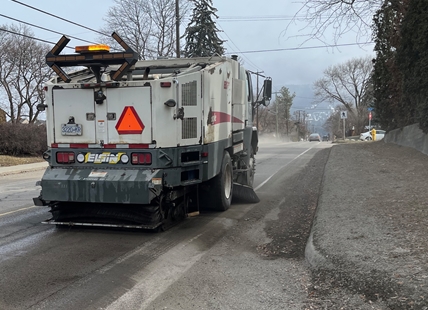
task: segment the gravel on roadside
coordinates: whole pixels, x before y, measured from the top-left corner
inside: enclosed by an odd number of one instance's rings
[[[7,167],[25,164],[28,164],[42,162],[46,161],[41,157],[43,156],[20,156],[20,157],[5,155],[0,155],[0,167]]]
[[[306,249],[307,258],[312,268],[314,286],[310,295],[329,309],[344,309],[352,306],[352,301],[348,304],[344,303],[340,292],[344,290],[355,294],[365,300],[369,309],[428,309],[428,181],[428,156],[414,149],[379,141],[362,143],[337,145],[332,148],[325,170],[323,183],[310,240]]]

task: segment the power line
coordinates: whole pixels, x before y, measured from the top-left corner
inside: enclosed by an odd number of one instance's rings
[[[5,18],[19,22],[30,26],[44,30],[50,32],[61,35],[63,35],[64,34],[50,29],[49,29],[36,25],[20,20],[1,14],[0,15],[1,16]],[[85,42],[93,44],[97,44],[96,43],[89,41],[76,37],[69,35],[67,35],[67,37],[79,40]]]
[[[237,45],[233,42],[224,30],[220,28],[221,26],[221,25],[217,23],[217,24],[219,27],[219,28],[226,36],[230,41],[238,50],[239,51],[239,49]],[[257,67],[254,63],[252,63],[250,59],[244,55],[244,57],[253,67],[257,69],[257,71],[260,71],[261,69]],[[238,54],[242,52],[240,52],[236,53]]]
[[[281,18],[286,18],[301,19],[308,18],[308,15],[259,15],[255,15],[251,16],[219,16],[219,19],[245,19],[256,18],[267,19],[272,18],[270,19]],[[328,15],[319,15],[316,17],[325,18],[329,18],[332,16]],[[372,14],[368,13],[370,14],[363,14],[359,16],[365,17],[372,16]]]
[[[280,49],[261,50],[247,51],[241,52],[243,51],[235,52],[228,52],[224,54],[240,54],[238,53],[245,54],[252,53],[273,52],[281,51],[294,50],[311,49],[320,48],[333,47],[348,46],[352,46],[366,44],[372,44],[375,42],[365,42],[363,43],[353,43],[345,44],[325,45],[321,46],[303,47],[288,48]],[[3,31],[28,38],[38,41],[54,45],[58,43],[50,41],[49,41],[37,38],[19,33],[15,32],[2,28],[0,28],[0,31]],[[254,63],[253,66],[257,69],[259,69]],[[250,63],[252,63],[249,59],[244,56]],[[70,47],[66,46],[66,48],[72,49],[74,48]]]
[[[256,17],[252,18],[250,17],[246,17],[246,18],[228,19],[223,18],[219,18],[220,21],[225,22],[245,22],[252,21],[250,22],[259,21],[291,21],[295,19],[291,18],[264,18]]]
[[[304,15],[299,16],[297,15],[271,15],[263,16],[258,15],[254,16],[227,16],[219,17],[219,20],[223,22],[239,22],[270,21],[311,21],[315,18],[311,17]],[[317,18],[324,19],[330,19],[333,18],[329,15],[320,15],[315,17]],[[364,14],[359,17],[370,17],[374,14]]]
[[[55,45],[57,43],[41,39],[30,36],[23,34],[12,31],[2,28],[0,28],[0,31],[4,31],[10,33],[24,37],[38,41]],[[74,48],[70,47],[66,46],[66,48],[72,49]]]
[[[11,0],[14,2],[40,12],[56,18],[67,22],[72,24],[86,29],[97,33],[109,37],[110,35],[103,33],[99,31],[74,22],[61,17],[56,15],[42,10],[26,4],[16,0]]]
[[[224,54],[242,54],[259,53],[270,52],[287,51],[298,50],[311,49],[331,47],[339,47],[360,45],[369,44],[373,44],[374,42],[353,43],[328,45],[305,47],[300,47],[277,49],[258,50],[246,51],[240,51],[236,44],[229,37],[224,30],[220,29],[226,36],[233,45],[237,48],[238,52],[227,52]],[[66,19],[42,10],[31,6],[21,2],[17,0],[11,0],[14,2],[40,12],[83,28],[97,33],[103,35],[110,37],[111,36],[99,31],[75,22]],[[32,37],[4,29],[0,29],[0,30],[23,36],[29,38],[39,41],[55,45],[56,43]],[[28,23],[0,14],[2,16],[11,19],[45,30],[50,31],[54,33],[61,33],[41,27]],[[243,57],[258,70],[260,69],[248,58],[244,55]],[[82,41],[92,43],[88,41],[75,37],[69,36]]]
[[[339,44],[329,45],[314,46],[306,47],[299,47],[289,48],[275,49],[261,50],[243,51],[245,52],[240,51],[239,53],[243,54],[256,53],[272,52],[285,51],[299,50],[310,49],[322,48],[331,47],[336,47],[353,46],[358,45],[373,44],[376,42],[368,41],[370,42],[356,43]],[[234,54],[238,52],[236,52],[229,52],[225,54]]]

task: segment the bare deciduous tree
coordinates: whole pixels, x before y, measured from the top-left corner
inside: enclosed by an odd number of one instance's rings
[[[174,55],[176,43],[175,32],[175,0],[115,0],[115,5],[110,8],[104,20],[106,24],[101,30],[101,32],[110,34],[115,30],[126,43],[130,45],[139,55],[141,59],[152,59],[161,56],[170,57]],[[120,50],[122,49],[112,38],[104,37],[100,37],[98,40]],[[189,10],[189,5],[187,0],[180,0],[180,16],[184,16]]]
[[[348,116],[356,125],[357,134],[363,128],[367,115],[367,108],[373,101],[372,93],[371,76],[373,66],[371,57],[368,56],[364,58],[358,58],[352,59],[343,64],[329,67],[324,73],[324,77],[318,80],[314,83],[315,95],[319,102],[326,101],[342,104],[350,114]]]
[[[303,21],[307,25],[303,28],[309,32],[304,34],[308,39],[318,39],[326,44],[326,34],[332,30],[335,42],[346,33],[353,32],[355,33],[357,41],[363,43],[371,40],[371,29],[373,16],[383,3],[383,0],[303,0],[301,7],[288,25],[287,28],[291,25]]]
[[[283,85],[279,91],[274,93],[275,94],[275,98],[272,103],[267,106],[260,106],[259,111],[259,120],[261,127],[261,131],[266,133],[279,131],[278,132],[279,135],[288,135],[294,121],[291,120],[290,109],[293,103],[295,97],[295,93],[291,94],[289,89]]]
[[[269,111],[270,108],[262,105],[259,106],[258,115],[258,119],[259,128],[260,132],[267,133],[274,132],[275,128],[274,125],[275,120],[275,116],[271,113]]]
[[[50,49],[48,45],[39,43],[34,40],[27,37],[33,36],[28,27],[24,25],[18,25],[6,26],[1,26],[0,37],[0,105],[12,123],[17,123],[23,116],[28,117],[29,123],[34,123],[37,119],[40,113],[37,109],[37,105],[43,102],[44,98],[43,84],[53,75],[53,71],[46,65],[45,57]]]
[[[331,138],[338,137],[343,137],[343,121],[340,116],[340,112],[346,110],[344,106],[336,106],[333,111],[325,122],[323,126],[323,130],[324,128],[330,135],[331,133]],[[347,127],[350,128],[349,124],[348,123],[350,122],[346,122]]]

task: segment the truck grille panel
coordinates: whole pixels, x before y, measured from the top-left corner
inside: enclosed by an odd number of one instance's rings
[[[182,122],[182,139],[188,139],[197,138],[197,118],[184,118]]]
[[[182,85],[182,106],[196,106],[197,104],[197,82],[195,81],[191,81],[193,82],[186,83]]]

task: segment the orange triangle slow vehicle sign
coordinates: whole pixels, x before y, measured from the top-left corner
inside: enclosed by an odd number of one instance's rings
[[[125,107],[115,127],[118,133],[121,134],[141,134],[145,127],[143,123],[139,117],[133,106],[125,106]]]

